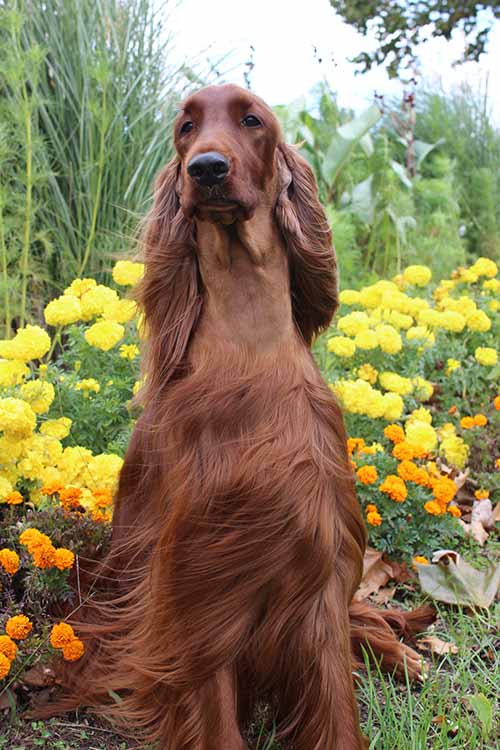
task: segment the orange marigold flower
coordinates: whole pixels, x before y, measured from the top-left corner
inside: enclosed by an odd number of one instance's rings
[[[37,546],[33,553],[33,562],[35,566],[41,569],[49,568],[55,566],[55,549],[51,542]]]
[[[497,458],[495,462],[495,467],[496,469],[500,469],[500,458]]]
[[[97,523],[106,523],[111,521],[111,514],[108,512],[103,512],[100,510],[96,510],[91,512],[91,518]]]
[[[452,405],[448,411],[448,414],[452,415],[456,413],[457,411],[457,407],[456,405]]]
[[[415,481],[415,478],[418,476],[419,468],[414,462],[407,460],[403,460],[398,466],[397,471],[398,475],[405,481]]]
[[[0,679],[2,679],[8,675],[11,667],[11,663],[9,659],[3,654],[0,654]]]
[[[434,500],[430,500],[424,504],[424,508],[429,514],[438,516],[444,513],[444,511],[439,503]]]
[[[104,508],[111,505],[113,498],[111,490],[107,489],[96,489],[92,494],[95,500],[95,505],[100,508]]]
[[[61,622],[52,626],[50,637],[50,643],[53,648],[59,649],[73,641],[76,637],[72,626],[65,622]]]
[[[14,551],[7,548],[0,549],[0,564],[9,575],[14,575],[18,571],[20,562],[18,554]]]
[[[378,475],[376,467],[370,465],[366,465],[360,467],[357,471],[357,476],[360,482],[367,485],[372,484],[378,479]]]
[[[17,491],[12,491],[6,495],[4,499],[7,504],[12,505],[17,505],[23,502],[24,499],[21,493]]]
[[[81,498],[83,494],[81,488],[71,487],[60,489],[59,496],[60,500],[60,504],[65,510],[69,511],[75,508],[79,507]]]
[[[416,565],[419,564],[423,565],[427,565],[429,564],[429,560],[424,556],[416,556],[414,557],[413,558],[413,568],[416,568]]]
[[[474,421],[473,417],[467,416],[462,418],[461,417],[460,424],[463,429],[472,429],[474,426]]]
[[[38,547],[43,546],[50,545],[51,541],[48,536],[33,528],[30,528],[21,533],[19,540],[22,545],[27,547],[28,550],[32,555]]]
[[[476,490],[474,494],[477,500],[481,500],[489,498],[490,494],[488,490],[481,488],[477,490]]]
[[[17,652],[17,646],[13,640],[7,635],[0,635],[0,654],[4,655],[9,661],[13,661],[15,659]]]
[[[474,425],[475,426],[484,426],[488,423],[488,419],[485,415],[480,413],[481,414],[477,414],[473,417]]]
[[[385,480],[380,486],[380,491],[386,493],[396,502],[403,502],[407,496],[407,489],[405,483],[399,476],[393,475],[388,475]]]
[[[412,460],[415,456],[414,448],[404,441],[395,445],[393,449],[392,454],[397,460]]]
[[[8,619],[5,628],[7,634],[14,640],[23,640],[29,635],[32,629],[32,625],[28,617],[24,615],[16,615]]]
[[[382,518],[378,511],[372,511],[368,513],[367,514],[367,523],[374,526],[379,526],[382,522]]]
[[[396,424],[390,424],[384,428],[384,433],[385,437],[391,441],[396,444],[401,443],[405,440],[405,435],[404,431],[402,427]]]
[[[65,548],[56,548],[54,555],[54,566],[60,570],[64,570],[72,567],[74,563],[75,557],[74,553],[70,550]]]
[[[495,397],[494,402],[493,400],[494,407],[496,410],[500,410],[500,395],[499,395]]]
[[[366,509],[365,509],[367,513],[370,512],[377,511],[377,506],[374,504],[367,504]]]
[[[365,440],[362,438],[348,438],[347,442],[347,446],[349,455],[352,455],[355,451],[359,450],[365,446]]]
[[[461,517],[461,512],[460,508],[456,505],[454,504],[450,504],[447,509],[447,512],[453,516],[454,517]]]
[[[53,483],[45,486],[40,489],[41,494],[43,494],[49,496],[53,495],[59,492],[63,487],[64,486],[60,483],[56,482]]]
[[[85,650],[83,642],[79,638],[75,638],[67,644],[62,647],[63,655],[64,659],[71,662],[76,661],[81,658]]]
[[[432,482],[432,489],[435,500],[445,505],[451,501],[456,495],[458,488],[454,481],[444,476]]]

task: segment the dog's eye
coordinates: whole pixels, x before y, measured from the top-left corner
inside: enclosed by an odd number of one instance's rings
[[[193,129],[193,122],[191,121],[185,121],[181,127],[180,132],[181,134],[185,134],[189,132]]]
[[[256,116],[252,115],[248,115],[243,118],[241,122],[244,127],[254,128],[263,126],[262,125],[262,123]]]

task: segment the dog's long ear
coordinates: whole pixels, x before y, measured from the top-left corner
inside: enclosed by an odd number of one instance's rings
[[[146,374],[145,397],[160,394],[165,386],[180,372],[192,331],[197,321],[201,306],[201,297],[198,286],[198,272],[195,248],[194,229],[192,223],[185,219],[180,207],[179,196],[179,161],[176,156],[159,174],[155,182],[153,206],[145,219],[141,238],[142,250],[145,262],[145,273],[138,290],[138,299],[145,316],[145,333],[147,341],[144,361]]]
[[[296,323],[305,341],[310,344],[314,335],[327,327],[337,307],[338,301],[338,287],[336,261],[330,229],[323,209],[319,201],[315,179],[311,167],[299,154],[296,148],[280,143],[277,149],[277,165],[280,182],[280,192],[276,207],[276,217],[286,243],[289,259],[293,314]]]

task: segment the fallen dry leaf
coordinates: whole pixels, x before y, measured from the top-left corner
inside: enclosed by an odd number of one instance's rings
[[[382,587],[375,593],[372,598],[374,602],[380,605],[386,605],[393,597],[395,593],[396,589],[395,587]]]
[[[32,668],[23,673],[22,677],[20,679],[21,682],[32,687],[44,687],[55,684],[55,673],[51,668],[45,665],[35,664]]]
[[[500,502],[496,504],[494,509],[493,510],[492,515],[494,523],[500,521]]]
[[[382,553],[371,548],[367,548],[363,562],[363,576],[359,587],[354,597],[354,601],[361,601],[367,598],[371,594],[377,591],[384,586],[392,576],[392,569],[391,565],[382,559]]]
[[[489,535],[480,521],[471,520],[471,522],[467,523],[461,519],[458,519],[459,523],[467,536],[470,536],[476,540],[480,546],[484,546],[485,543],[489,537]]]
[[[458,648],[454,643],[445,641],[436,636],[430,635],[418,639],[417,644],[418,648],[422,650],[430,650],[433,654],[442,655],[450,653],[454,654],[458,653]]]
[[[481,500],[475,500],[472,509],[472,522],[476,521],[481,523],[485,529],[490,529],[493,527],[494,523],[492,508],[492,504],[490,499],[483,499]]]

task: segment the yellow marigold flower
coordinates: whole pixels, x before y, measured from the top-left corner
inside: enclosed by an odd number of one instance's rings
[[[461,367],[461,363],[458,360],[450,358],[448,359],[447,360],[447,365],[446,374],[449,375],[455,370]]]
[[[451,464],[462,470],[466,464],[469,453],[469,448],[462,438],[451,434],[450,436],[443,439],[440,446],[440,451],[444,456],[448,464]]]
[[[391,422],[401,418],[404,408],[404,404],[403,400],[399,394],[389,392],[383,395],[383,408],[384,406],[383,418]]]
[[[22,398],[28,403],[35,414],[41,414],[46,412],[50,407],[55,397],[55,393],[54,386],[49,382],[37,379],[34,379],[22,385],[20,390]]]
[[[36,418],[35,414],[29,405],[23,400],[11,397],[0,398],[0,429],[4,432],[5,436],[12,440],[20,440],[29,437],[33,431],[36,425]]]
[[[401,426],[394,424],[389,424],[384,429],[384,433],[385,437],[395,444],[403,442],[405,438],[405,433]]]
[[[8,619],[5,628],[7,635],[14,640],[24,640],[30,633],[32,629],[32,625],[28,617],[24,615],[16,615]]]
[[[102,315],[107,306],[117,302],[119,298],[116,291],[104,285],[99,284],[85,292],[82,296],[80,301],[83,320],[89,320],[98,315]]]
[[[56,548],[55,553],[54,566],[60,570],[70,569],[73,565],[75,560],[75,555],[71,550],[64,548]]]
[[[75,390],[82,391],[86,397],[87,397],[90,392],[98,393],[100,390],[100,385],[96,379],[90,378],[86,378],[88,379],[83,379],[77,382],[75,386]]]
[[[25,362],[30,360],[42,358],[50,348],[51,343],[50,338],[45,330],[38,326],[27,325],[23,328],[19,329],[13,339],[5,341],[0,341],[0,357],[13,360],[17,360]]]
[[[424,423],[431,424],[432,422],[432,415],[430,411],[424,407],[419,407],[411,412],[406,421],[406,425],[408,425],[415,421],[426,422]]]
[[[469,416],[466,416],[460,419],[460,426],[464,429],[472,429],[474,426],[474,421],[473,417]]]
[[[498,279],[491,279],[486,281],[484,281],[482,286],[484,290],[489,291],[496,293],[500,292],[500,280]]]
[[[11,663],[9,659],[5,655],[0,653],[0,679],[2,679],[8,675],[11,667]]]
[[[92,288],[96,287],[97,283],[94,279],[88,278],[83,279],[75,279],[64,291],[64,295],[67,295],[76,297],[79,299]]]
[[[393,372],[384,372],[379,375],[379,382],[383,389],[402,395],[409,395],[413,389],[412,381],[407,378],[401,376]]]
[[[423,402],[428,401],[432,397],[434,390],[432,383],[421,377],[418,376],[413,379],[414,390],[414,394],[416,398]]]
[[[14,551],[7,548],[0,549],[0,564],[9,575],[14,575],[18,571],[20,562],[18,554]]]
[[[17,385],[23,382],[24,377],[29,373],[29,369],[23,360],[14,360],[0,359],[0,387],[6,388]]]
[[[487,332],[491,327],[491,320],[483,311],[478,309],[473,313],[467,317],[467,326],[470,330],[478,332]]]
[[[116,263],[113,269],[112,274],[113,280],[118,284],[124,286],[133,286],[141,279],[144,273],[144,264],[127,260],[121,260]]]
[[[410,284],[420,286],[422,287],[427,285],[430,281],[432,277],[431,269],[426,266],[420,265],[412,265],[404,269],[403,276],[404,281]]]
[[[360,292],[353,290],[347,289],[341,291],[339,296],[339,300],[341,304],[345,304],[349,306],[356,304],[359,304],[360,300]]]
[[[17,653],[17,646],[13,640],[7,635],[0,635],[0,654],[6,657],[9,661],[13,661],[16,657]]]
[[[6,504],[13,505],[17,505],[23,503],[24,499],[21,493],[17,491],[13,491],[9,493],[3,498]]]
[[[40,544],[32,551],[33,561],[35,566],[41,569],[46,569],[54,566],[55,562],[55,549],[50,541],[48,544]]]
[[[498,271],[497,264],[493,260],[483,257],[479,257],[471,267],[470,270],[479,276],[485,276],[491,278],[495,277]]]
[[[412,446],[408,444],[409,443],[405,440],[396,444],[393,449],[392,454],[396,459],[400,461],[405,460],[412,460],[415,456],[415,452]]]
[[[382,518],[378,511],[371,511],[366,514],[367,523],[373,526],[377,526],[381,525],[382,521]]]
[[[60,490],[59,495],[60,500],[60,504],[65,510],[69,511],[79,506],[83,494],[81,489],[76,487],[68,487]]]
[[[499,395],[497,396],[496,396],[493,402],[494,407],[495,409],[500,411],[500,395]]]
[[[402,340],[400,334],[393,326],[386,324],[379,324],[375,330],[378,338],[379,346],[382,351],[388,354],[397,354],[402,348]]]
[[[378,475],[376,467],[369,465],[364,465],[359,468],[356,473],[358,478],[360,482],[367,485],[372,484],[378,479]]]
[[[349,336],[354,336],[362,330],[368,329],[369,325],[369,319],[367,313],[360,311],[354,311],[340,318],[337,323],[338,330]]]
[[[136,396],[143,387],[144,385],[144,379],[139,379],[141,380],[135,381],[132,391],[134,397],[135,396]]]
[[[496,350],[490,347],[477,347],[474,354],[476,360],[480,364],[484,366],[491,366],[496,365],[497,361],[497,354]]]
[[[120,472],[123,465],[123,459],[119,456],[115,454],[100,454],[93,457],[89,462],[84,476],[85,480],[85,484],[91,491],[97,489],[109,489],[113,493],[115,490]]]
[[[454,517],[458,518],[462,515],[460,510],[458,506],[454,504],[450,504],[447,509],[447,512]]]
[[[85,333],[85,340],[91,345],[104,351],[108,351],[115,346],[123,338],[125,331],[124,327],[120,324],[112,321],[99,321],[91,326]]]
[[[439,502],[445,505],[449,503],[455,496],[458,490],[457,486],[454,481],[444,476],[442,476],[432,482],[432,487],[434,498]]]
[[[50,643],[53,648],[60,649],[72,642],[76,637],[72,626],[65,622],[61,622],[52,626],[50,637]]]
[[[476,426],[480,427],[484,426],[488,423],[488,419],[485,415],[478,413],[480,414],[476,414],[473,418],[474,426]]]
[[[76,638],[66,644],[62,647],[63,657],[66,661],[70,661],[71,662],[76,661],[81,658],[85,650],[83,642],[80,639]]]
[[[403,502],[407,496],[407,490],[404,482],[398,475],[388,475],[379,488],[381,492],[388,494],[395,502]]]
[[[435,429],[426,422],[419,420],[415,420],[408,424],[407,424],[405,429],[407,442],[413,449],[421,447],[425,452],[430,453],[434,450],[437,444],[437,435]]]
[[[72,424],[72,420],[66,417],[59,417],[61,418],[47,420],[40,425],[39,431],[41,434],[61,440],[68,436]]]
[[[357,373],[358,378],[366,381],[373,385],[377,380],[378,372],[370,363],[366,363],[358,368]]]
[[[74,295],[64,294],[48,303],[44,310],[44,316],[47,324],[53,326],[63,326],[72,324],[80,320],[82,315],[80,300]]]
[[[378,338],[376,332],[371,330],[367,329],[358,332],[355,337],[354,342],[355,346],[360,349],[367,350],[375,349],[378,345]]]
[[[343,336],[338,336],[329,339],[327,343],[327,350],[339,357],[349,358],[354,355],[356,348],[355,343],[350,338]]]
[[[139,354],[140,351],[138,346],[134,344],[126,345],[128,344],[123,344],[119,347],[120,357],[131,360],[135,359]]]
[[[414,557],[413,558],[413,568],[416,568],[417,563],[418,564],[425,565],[429,565],[429,560],[424,556],[416,556]]]
[[[466,318],[458,312],[450,311],[446,311],[441,313],[440,320],[440,326],[446,330],[454,333],[458,333],[462,332],[465,327],[466,323]]]
[[[105,320],[110,320],[122,324],[127,323],[135,317],[137,313],[137,305],[133,300],[125,299],[119,299],[105,305],[102,315]]]
[[[439,503],[434,500],[430,500],[424,504],[424,510],[431,515],[437,515],[435,516],[441,515],[445,512]]]
[[[497,300],[493,300],[489,302],[488,306],[489,310],[490,310],[495,313],[499,311],[500,309],[500,302]]]
[[[410,327],[406,332],[406,338],[409,340],[429,340],[434,341],[434,334],[430,332],[426,326],[420,325]]]
[[[477,490],[476,490],[474,494],[477,500],[481,500],[489,498],[490,494],[488,490],[482,488]]]

